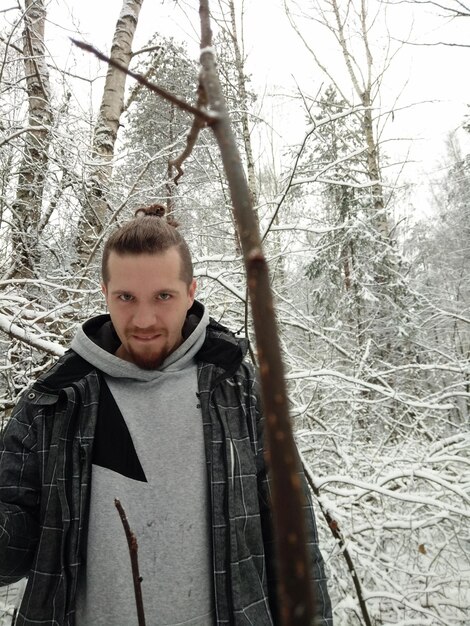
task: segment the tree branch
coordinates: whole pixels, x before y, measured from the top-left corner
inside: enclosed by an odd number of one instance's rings
[[[93,54],[101,60],[118,69],[124,73],[130,76],[153,92],[179,107],[181,109],[198,117],[209,125],[214,124],[215,118],[213,113],[203,111],[187,103],[173,94],[149,81],[143,76],[126,68],[118,62],[111,59],[89,44],[71,38],[71,40],[77,47]]]
[[[299,472],[298,457],[289,417],[287,393],[267,263],[262,248],[258,225],[251,196],[227,110],[215,64],[208,0],[200,0],[201,44],[200,58],[202,69],[201,78],[211,109],[217,113],[217,119],[211,126],[218,143],[229,186],[236,222],[244,257],[257,346],[264,412],[266,416],[266,429],[267,451],[272,486],[273,512],[278,568],[278,593],[281,621],[284,626],[311,626],[314,620],[315,610],[313,592],[310,582],[310,567],[305,543],[306,535],[302,510],[304,501]]]
[[[145,619],[141,587],[142,577],[140,576],[138,562],[138,545],[136,537],[130,528],[126,514],[118,498],[115,498],[114,502],[120,516],[128,544],[132,570],[135,596],[136,606],[139,626],[145,626]]]
[[[32,333],[12,322],[7,316],[0,314],[0,329],[7,334],[7,335],[35,348],[42,351],[60,358],[64,353],[66,349],[59,345],[36,336]]]
[[[198,138],[201,129],[207,126],[207,123],[197,116],[195,116],[189,133],[187,137],[187,143],[185,148],[179,157],[170,161],[169,164],[170,167],[175,167],[178,173],[173,180],[174,184],[177,185],[179,180],[184,173],[182,166],[183,162],[190,156]],[[207,97],[204,89],[201,84],[198,87],[198,91],[197,108],[200,110],[207,105]]]
[[[366,603],[362,591],[362,586],[358,576],[357,572],[338,523],[324,506],[321,501],[320,491],[316,486],[307,464],[299,450],[300,457],[302,461],[303,469],[306,478],[309,485],[316,497],[318,501],[323,515],[333,536],[337,542],[340,549],[344,557],[349,571],[352,578],[365,626],[372,626]]]

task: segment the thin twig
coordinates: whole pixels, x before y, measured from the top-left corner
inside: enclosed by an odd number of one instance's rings
[[[174,184],[177,185],[179,180],[184,173],[182,166],[183,163],[191,154],[198,138],[200,130],[206,126],[206,123],[198,117],[195,116],[189,133],[187,137],[187,141],[184,151],[177,157],[169,162],[170,167],[175,167],[178,173],[173,180]],[[207,97],[203,86],[200,84],[198,88],[198,96],[197,105],[199,109],[207,105]]]
[[[135,596],[136,606],[139,626],[145,626],[145,619],[141,586],[142,578],[139,573],[138,558],[138,545],[136,537],[130,528],[126,514],[121,504],[119,499],[115,498],[114,502],[120,516],[125,532],[128,544],[132,570]]]
[[[320,491],[315,485],[306,463],[301,454],[304,473],[310,487],[317,498],[323,515],[330,529],[333,536],[336,540],[341,551],[346,561],[348,569],[352,578],[365,626],[372,626],[366,603],[362,591],[362,587],[355,567],[351,556],[349,552],[337,521],[332,517],[327,509],[323,507],[320,497]]]
[[[182,109],[202,119],[206,124],[210,125],[214,123],[216,116],[195,107],[155,84],[149,81],[142,75],[125,68],[122,64],[108,57],[91,45],[72,38],[70,39],[77,47],[93,54],[98,58],[133,78],[138,82],[146,87],[150,90]]]

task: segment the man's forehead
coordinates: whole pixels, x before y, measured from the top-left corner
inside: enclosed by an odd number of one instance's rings
[[[162,252],[154,253],[132,253],[126,252],[122,253],[112,250],[108,259],[108,264],[117,264],[131,268],[134,267],[143,267],[160,266],[164,265],[166,270],[173,268],[179,271],[181,266],[181,256],[176,248],[172,247]]]
[[[171,281],[182,280],[181,274],[182,264],[181,258],[177,249],[173,247],[161,253],[137,253],[139,254],[127,253],[121,254],[114,251],[111,252],[108,260],[108,271],[109,279],[114,283],[119,283],[128,282],[130,277],[137,275],[145,275],[146,282],[150,281],[160,283],[166,280]]]
[[[143,260],[154,260],[158,261],[164,259],[172,258],[176,259],[180,259],[180,255],[176,246],[173,246],[162,251],[152,252],[136,252],[124,251],[122,252],[114,249],[110,251],[109,259],[119,259],[139,262]]]

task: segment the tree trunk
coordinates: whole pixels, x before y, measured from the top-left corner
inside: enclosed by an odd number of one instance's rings
[[[98,236],[106,224],[106,214],[109,207],[108,194],[109,184],[112,177],[112,162],[119,125],[121,115],[124,109],[124,97],[126,78],[126,74],[109,64],[100,109],[94,132],[92,151],[92,170],[89,176],[89,191],[80,221],[76,246],[80,264],[84,264]],[[143,0],[123,0],[121,12],[117,22],[112,43],[110,58],[119,63],[127,69],[132,57],[132,45]]]
[[[19,170],[16,197],[12,207],[12,247],[13,265],[9,275],[16,277],[32,277],[38,261],[38,226],[40,221],[43,196],[48,164],[48,152],[50,140],[50,128],[53,119],[50,102],[49,74],[45,59],[44,32],[46,13],[43,0],[26,0],[25,5],[23,40],[23,50],[27,92],[28,96],[28,126],[35,129],[25,133],[25,141],[22,160]]]
[[[248,184],[256,217],[258,218],[256,207],[259,195],[253,153],[248,113],[248,96],[246,88],[246,77],[244,71],[244,62],[238,37],[235,11],[234,0],[229,0],[229,4],[231,25],[231,35],[235,59],[241,116],[242,131],[246,160]]]

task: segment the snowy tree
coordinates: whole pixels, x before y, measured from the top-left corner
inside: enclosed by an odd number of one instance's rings
[[[320,1],[308,6],[309,25],[320,23],[332,33],[345,71],[326,80],[331,86],[310,97],[311,84],[298,84],[307,121],[303,139],[294,151],[281,151],[272,141],[271,161],[258,165],[253,137],[255,104],[246,70],[238,2],[220,2],[217,10],[219,67],[253,201],[257,202],[265,250],[269,259],[290,393],[290,412],[316,501],[323,547],[330,574],[336,621],[342,624],[465,624],[470,580],[466,549],[469,539],[468,452],[469,348],[468,321],[468,157],[451,143],[446,178],[436,182],[434,223],[423,222],[407,243],[404,264],[390,211],[390,188],[383,176],[385,157],[381,144],[382,120],[380,89],[390,56],[380,59],[390,32],[383,30],[379,47],[372,34],[383,25],[378,3]],[[33,245],[24,275],[11,273],[12,242],[29,227],[12,223],[19,190],[17,172],[32,161],[27,142],[33,137],[29,115],[30,95],[24,88],[24,42],[16,25],[5,32],[2,45],[0,188],[1,297],[0,310],[0,398],[3,421],[21,390],[61,353],[82,317],[101,309],[96,266],[101,242],[114,224],[128,218],[136,207],[160,201],[180,220],[194,252],[196,274],[201,283],[200,294],[213,315],[238,332],[251,327],[247,309],[245,274],[232,217],[232,199],[210,129],[203,129],[176,185],[174,161],[186,148],[192,117],[140,86],[133,85],[123,100],[112,98],[113,114],[108,107],[98,122],[95,112],[78,109],[71,76],[51,72],[48,132],[39,124],[42,150],[32,191],[41,198],[39,220],[35,216]],[[199,100],[198,68],[182,43],[158,33],[132,62],[149,79],[195,105]],[[305,41],[327,76],[336,65],[323,60],[312,29]],[[74,265],[78,223],[86,234],[79,273]],[[288,0],[290,15],[305,13],[306,5]],[[45,45],[40,70],[50,72]],[[127,33],[127,53],[133,48]]]
[[[22,159],[19,169],[16,197],[11,207],[12,221],[11,237],[12,241],[11,245],[13,264],[10,275],[21,277],[31,277],[36,275],[36,266],[38,262],[38,227],[41,218],[44,190],[48,167],[48,154],[52,121],[51,92],[49,81],[49,73],[45,60],[44,30],[45,26],[45,7],[42,1],[25,0],[23,40],[23,59],[28,101],[28,112],[27,129],[25,129]]]
[[[76,241],[77,250],[82,264],[93,250],[97,235],[102,232],[110,217],[110,203],[107,195],[112,173],[112,164],[120,121],[124,105],[124,94],[126,82],[126,74],[116,67],[109,65],[98,117],[94,130],[93,143],[91,152],[93,163],[92,170],[89,174],[90,191],[84,199]],[[116,24],[111,50],[111,58],[127,70],[132,57],[132,44],[143,0],[123,0],[122,9]]]

